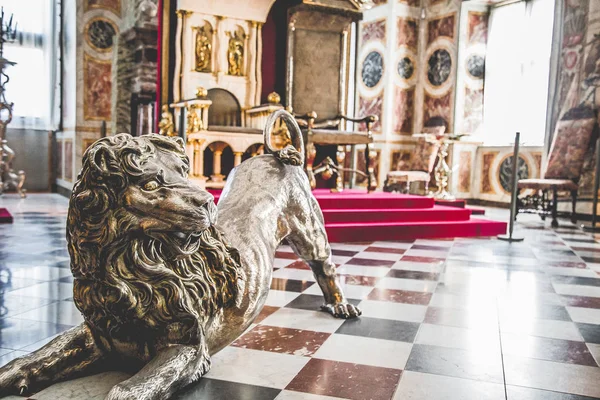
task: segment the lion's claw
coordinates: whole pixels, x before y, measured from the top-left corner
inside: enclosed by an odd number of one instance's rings
[[[348,303],[339,303],[335,304],[325,304],[321,307],[323,310],[328,312],[337,318],[341,318],[345,319],[354,318],[359,316],[363,313],[358,307],[352,304]]]

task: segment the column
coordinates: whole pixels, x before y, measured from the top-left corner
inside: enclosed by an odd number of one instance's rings
[[[181,79],[183,52],[183,32],[185,16],[187,15],[187,10],[176,10],[177,20],[177,27],[175,41],[176,45],[175,56],[175,62],[173,88],[175,102],[181,100],[182,95],[180,90],[181,86]]]
[[[240,152],[234,152],[234,167],[236,167],[241,164],[242,160],[242,157],[244,153]]]
[[[250,22],[250,26],[248,42],[249,56],[250,56],[249,61],[248,69],[247,73],[249,78],[249,88],[247,97],[250,104],[254,105],[258,105],[260,103],[255,103],[256,95],[256,83],[257,55],[257,42],[256,38],[257,34],[256,29],[258,23],[254,21]]]
[[[213,175],[211,175],[211,179],[216,182],[220,182],[223,180],[223,176],[221,173],[221,159],[222,151],[215,151],[213,154]]]
[[[293,70],[293,66],[294,60],[293,56],[294,52],[295,18],[292,18],[288,25],[288,36],[287,40],[288,46],[287,68],[286,89],[286,106],[288,111],[292,112],[293,110],[292,106]]]
[[[223,142],[210,143],[209,147],[213,154],[213,170],[211,176],[211,180],[214,182],[222,182],[225,177],[221,173],[221,158],[223,150],[227,147],[227,144]]]
[[[256,85],[255,98],[254,102],[257,106],[261,104],[262,80],[262,68],[261,70],[262,62],[262,23],[256,23],[255,31],[256,43],[256,54],[255,65]]]
[[[199,178],[205,178],[203,169],[204,165],[202,143],[203,145],[204,140],[195,140],[194,143],[194,152],[193,175]]]
[[[227,43],[226,36],[224,30],[223,19],[225,18],[222,16],[216,16],[216,25],[217,36],[215,53],[216,57],[215,74],[217,77],[217,82],[219,82],[221,76],[225,75],[224,67],[227,68],[227,61],[225,58],[225,64],[223,64],[223,57],[226,57],[226,52],[227,51],[223,52],[222,46],[224,42],[226,47],[228,42]]]

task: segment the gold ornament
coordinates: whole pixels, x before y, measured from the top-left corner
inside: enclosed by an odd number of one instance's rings
[[[271,92],[268,96],[267,99],[268,103],[277,105],[281,103],[281,98],[279,94],[275,92]]]
[[[196,90],[196,98],[200,99],[201,98],[206,98],[208,94],[208,93],[207,89],[201,86],[198,86]]]
[[[174,123],[173,116],[169,109],[168,105],[163,105],[162,108],[161,119],[158,125],[159,130],[159,134],[167,136],[177,136]]]
[[[211,72],[212,54],[212,43],[213,33],[212,29],[207,22],[203,27],[196,27],[192,28],[196,31],[195,52],[195,71],[200,72]]]
[[[196,111],[198,109],[197,105],[193,104],[187,107],[187,124],[186,133],[188,134],[192,133],[196,133],[203,130],[203,124]]]
[[[239,31],[234,31],[233,33],[229,32],[227,33],[229,37],[228,56],[228,74],[234,76],[243,76],[244,56],[244,41],[246,37],[244,33],[240,33]]]

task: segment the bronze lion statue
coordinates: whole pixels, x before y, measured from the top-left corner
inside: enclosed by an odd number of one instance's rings
[[[269,153],[246,160],[231,172],[217,207],[212,195],[187,179],[189,164],[182,140],[153,134],[139,137],[122,134],[100,139],[86,151],[81,172],[70,199],[67,227],[67,238],[74,281],[74,301],[84,318],[84,323],[65,332],[37,351],[11,362],[0,369],[0,395],[35,392],[56,382],[109,369],[124,368],[135,371],[135,375],[112,388],[106,399],[166,399],[183,387],[197,380],[209,370],[211,356],[232,342],[245,331],[260,312],[269,291],[275,250],[284,239],[298,256],[309,264],[325,296],[324,310],[341,319],[360,316],[360,310],[347,302],[337,281],[321,210],[311,192],[308,180],[301,166],[304,160],[304,147],[298,126],[289,113],[279,111],[270,116],[265,132],[265,146]],[[270,146],[273,124],[282,117],[290,129],[293,145],[276,151]]]

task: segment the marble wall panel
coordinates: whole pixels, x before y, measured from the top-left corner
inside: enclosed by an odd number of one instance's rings
[[[415,90],[414,88],[406,89],[399,87],[395,87],[394,114],[394,132],[406,135],[411,135],[413,131],[414,113],[414,104]]]
[[[101,9],[113,11],[118,17],[121,13],[121,0],[84,0],[85,7],[83,8],[86,12],[90,10],[97,9]],[[133,0],[125,0],[129,2]]]
[[[412,156],[413,153],[409,150],[393,150],[391,153],[390,157],[391,161],[391,170],[398,170],[399,163],[402,162],[408,162],[411,160]]]
[[[480,127],[483,121],[483,107],[484,93],[483,89],[471,89],[467,87],[465,90],[465,98],[464,115],[462,131],[464,133],[469,133],[476,132]]]
[[[378,116],[379,120],[373,126],[373,131],[377,132],[381,131],[382,118],[383,104],[383,93],[375,97],[370,98],[366,98],[361,96],[359,99],[359,110],[358,115],[361,116],[374,115]],[[360,130],[366,130],[365,124],[360,124]]]
[[[429,21],[427,27],[427,45],[431,44],[435,40],[440,37],[446,37],[450,39],[454,39],[454,34],[456,27],[456,22],[455,13],[447,16],[437,18]]]
[[[419,25],[418,20],[414,18],[406,17],[399,17],[397,20],[397,47],[405,46],[411,49],[416,50],[418,45]]]
[[[452,91],[451,91],[439,97],[430,95],[426,93],[423,105],[423,123],[426,124],[429,119],[435,117],[440,117],[444,119],[448,127],[452,126],[453,111],[452,106]]]
[[[482,156],[481,182],[480,183],[481,193],[486,194],[491,194],[495,193],[495,192],[492,186],[492,178],[491,173],[492,163],[499,153],[500,152],[493,151],[491,152],[484,152]]]
[[[362,32],[361,39],[363,43],[373,40],[378,40],[385,41],[386,35],[386,19],[376,21],[366,22],[362,24]]]
[[[73,182],[73,158],[74,154],[73,139],[65,139],[64,142],[64,162],[65,162],[63,179],[68,182]]]
[[[458,43],[457,72],[456,84],[455,129],[460,133],[472,135],[480,140],[485,141],[483,129],[485,58],[488,30],[489,9],[481,5],[465,3],[461,14]]]
[[[111,116],[111,90],[112,80],[111,69],[112,65],[111,61],[97,59],[85,53],[84,58],[84,75],[83,114],[85,120],[110,120]]]
[[[472,160],[472,151],[461,151],[459,155],[459,168],[458,175],[459,173],[458,188],[459,192],[468,193],[471,191],[471,182]]]
[[[401,4],[404,4],[413,7],[419,7],[421,4],[421,0],[399,0],[397,1]]]
[[[488,29],[488,25],[489,13],[485,12],[469,11],[467,19],[467,44],[487,44]]]

